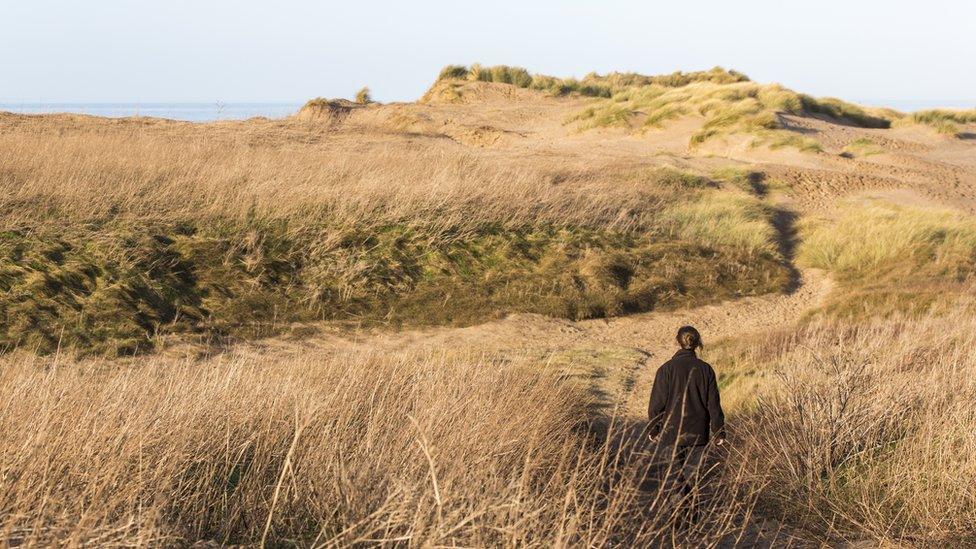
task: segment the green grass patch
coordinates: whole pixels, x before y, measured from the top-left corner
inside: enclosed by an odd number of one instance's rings
[[[913,310],[921,312],[942,299],[963,289],[976,277],[976,218],[954,210],[901,206],[879,201],[871,201],[864,203],[851,203],[840,210],[834,218],[808,220],[800,225],[801,242],[797,261],[802,265],[824,269],[832,272],[839,287],[824,310],[831,314],[848,317],[883,314],[899,311]]]
[[[344,230],[340,235],[293,230],[286,221],[211,222],[206,225],[161,223],[86,225],[7,232],[0,235],[0,348],[26,347],[47,353],[64,346],[107,356],[151,350],[160,334],[193,334],[199,338],[256,337],[273,334],[295,321],[340,320],[399,325],[473,324],[515,312],[532,312],[575,320],[694,305],[732,297],[779,291],[788,278],[776,256],[742,236],[704,232],[693,227],[713,214],[719,224],[729,219],[728,211],[676,210],[666,215],[670,232],[618,232],[580,228],[484,226],[481,230],[432,241],[427,232],[407,224]]]
[[[847,156],[854,157],[865,157],[883,153],[885,151],[875,142],[868,138],[860,138],[846,145],[843,151]]]
[[[771,210],[755,196],[721,192],[704,193],[698,200],[675,206],[662,212],[661,221],[674,236],[712,246],[726,246],[747,251],[754,254],[772,257],[777,256],[778,251],[776,231],[770,221],[772,216]]]

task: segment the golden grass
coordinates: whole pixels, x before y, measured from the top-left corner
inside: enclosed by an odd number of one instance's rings
[[[714,543],[742,532],[750,498],[720,487],[698,503],[703,521],[696,525],[679,519],[686,514],[657,493],[637,490],[644,472],[628,450],[589,438],[585,429],[587,396],[536,368],[470,356],[435,354],[380,356],[365,354],[313,358],[302,352],[274,357],[232,354],[202,361],[147,360],[123,365],[22,357],[6,357],[0,372],[5,401],[18,403],[0,410],[0,540],[32,546],[57,542],[78,545],[187,545],[199,540],[233,543],[315,546],[376,545],[550,546],[668,543]]]
[[[414,152],[377,143],[362,148],[347,142],[314,144],[327,136],[296,127],[269,125],[234,134],[176,124],[148,131],[135,125],[116,128],[98,121],[58,136],[55,123],[40,123],[0,135],[0,170],[3,193],[0,204],[4,228],[50,219],[87,222],[120,217],[186,219],[263,217],[300,220],[311,226],[325,218],[335,225],[354,225],[364,220],[377,225],[421,219],[433,226],[465,229],[486,222],[512,224],[542,223],[627,228],[640,224],[662,199],[650,189],[615,188],[611,178],[581,172],[567,173],[556,163],[547,166],[489,162],[462,150],[446,151],[432,144]],[[554,176],[566,177],[574,184],[557,186],[551,183]],[[279,139],[285,146],[261,146]],[[309,147],[294,139],[313,139]]]
[[[970,351],[976,342],[972,298],[959,302],[947,314],[910,319],[903,317],[859,323],[815,323],[796,331],[749,338],[737,352],[740,362],[760,372],[776,368],[759,383],[757,407],[737,422],[744,439],[736,448],[740,458],[750,463],[763,487],[758,508],[797,525],[848,539],[864,537],[898,545],[967,543],[976,537],[976,491],[973,484],[976,473],[976,440],[971,433],[976,416],[971,404],[976,395],[976,361]]]
[[[766,144],[773,148],[788,146],[807,152],[818,152],[822,149],[816,141],[786,131],[780,116],[785,114],[800,115],[822,115],[838,122],[864,127],[885,128],[890,126],[891,120],[881,111],[869,110],[832,98],[818,99],[791,91],[777,84],[764,85],[744,80],[701,79],[675,87],[652,82],[635,82],[626,87],[618,87],[611,98],[588,107],[568,120],[576,123],[580,130],[596,127],[658,127],[668,120],[682,116],[696,114],[704,118],[703,126],[691,139],[690,145],[701,144],[717,136],[738,133],[756,134],[761,139],[757,143]]]
[[[799,258],[803,264],[836,272],[842,279],[859,278],[875,275],[879,269],[894,269],[908,276],[943,276],[953,279],[965,278],[972,272],[976,249],[976,223],[973,217],[957,211],[924,207],[901,206],[878,200],[853,202],[840,209],[833,219],[807,221],[801,230],[803,235]]]
[[[538,364],[464,353],[311,356],[309,349],[278,346],[276,355],[241,348],[209,359],[148,358],[124,362],[84,361],[13,354],[0,359],[0,384],[7,404],[0,413],[0,539],[27,545],[184,545],[199,541],[340,546],[379,544],[493,546],[716,545],[749,533],[760,517],[782,520],[784,532],[829,544],[867,539],[891,543],[950,543],[974,536],[976,453],[973,436],[976,361],[969,351],[976,342],[971,302],[946,315],[861,324],[825,323],[716,344],[707,357],[719,367],[731,430],[730,453],[691,500],[675,507],[653,482],[644,482],[647,460],[638,444],[641,422],[619,417],[607,436],[587,431],[589,397]]]
[[[742,194],[715,191],[703,194],[701,198],[691,203],[680,205],[664,210],[661,214],[661,220],[677,237],[688,240],[730,246],[735,248],[748,250],[752,253],[774,256],[778,254],[777,234],[770,222],[772,211],[756,197]]]
[[[368,104],[372,102],[371,94],[368,87],[364,87],[357,91],[355,98],[355,102],[361,104]]]

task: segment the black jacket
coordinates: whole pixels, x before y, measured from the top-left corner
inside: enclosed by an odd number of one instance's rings
[[[689,446],[706,445],[709,440],[709,435],[724,436],[724,414],[721,407],[715,372],[709,364],[701,360],[690,350],[679,350],[673,357],[659,368],[656,374],[649,402],[649,433],[653,436],[661,435],[661,443],[670,445]]]

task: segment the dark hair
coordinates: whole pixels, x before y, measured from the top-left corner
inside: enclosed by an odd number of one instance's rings
[[[694,350],[703,347],[703,345],[700,334],[697,329],[689,325],[680,327],[675,338],[682,349],[689,350]]]

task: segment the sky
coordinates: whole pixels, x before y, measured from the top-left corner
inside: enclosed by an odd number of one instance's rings
[[[444,64],[517,64],[535,73],[580,77],[589,72],[634,71],[649,74],[706,69],[717,65],[738,70],[761,82],[779,82],[797,91],[861,101],[971,101],[976,107],[976,2],[970,0],[886,1],[864,0],[797,2],[764,0],[600,1],[389,1],[345,2],[220,0],[90,0],[0,0],[0,102],[57,102],[302,101],[314,97],[351,97],[361,86],[369,86],[376,101],[411,101],[421,96]]]

